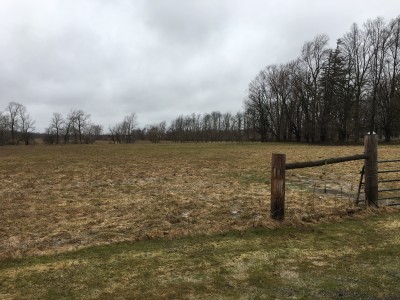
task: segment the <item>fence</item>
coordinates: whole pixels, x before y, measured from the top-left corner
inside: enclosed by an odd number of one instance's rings
[[[310,161],[306,162],[286,163],[286,154],[272,154],[271,169],[271,218],[278,220],[283,220],[285,215],[285,182],[286,170],[313,167],[363,159],[364,161],[364,182],[363,182],[366,204],[370,206],[373,205],[378,207],[378,171],[377,148],[378,143],[376,134],[371,134],[364,137],[364,153],[350,156],[332,158],[321,160]]]
[[[395,159],[393,160],[379,160],[378,163],[379,165],[383,165],[387,168],[388,167],[391,169],[388,169],[377,171],[378,175],[378,182],[379,186],[378,193],[378,201],[384,205],[389,206],[399,206],[400,202],[397,201],[400,200],[399,193],[395,194],[392,193],[400,191],[399,183],[396,186],[396,183],[400,182],[400,178],[396,177],[400,173],[400,169],[395,164],[396,169],[393,169],[393,164],[400,162],[400,159]],[[364,169],[363,167],[361,174],[357,196],[356,201],[356,205],[361,201],[360,196],[362,193],[361,187],[365,184],[363,180],[364,176]]]
[[[400,205],[400,203],[392,202],[388,203],[388,201],[396,200],[400,200],[400,196],[393,195],[393,191],[394,192],[400,191],[399,185],[393,186],[394,183],[400,182],[400,179],[391,177],[392,178],[378,178],[378,183],[384,188],[378,190],[379,195],[386,194],[385,196],[377,198],[378,200],[388,206],[396,206]],[[386,170],[378,171],[378,174],[386,174],[383,176],[390,174],[394,174],[398,176],[400,169],[388,169]],[[394,160],[386,160],[378,161],[379,164],[384,164],[386,167],[392,163],[396,163],[400,162],[399,158]]]

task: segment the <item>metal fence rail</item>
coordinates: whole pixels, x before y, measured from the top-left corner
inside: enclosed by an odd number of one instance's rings
[[[383,183],[396,182],[400,182],[400,179],[390,179],[388,180],[378,180],[378,183]]]
[[[386,202],[390,200],[394,200],[390,203],[386,203],[382,205],[389,206],[400,206],[400,193],[393,193],[399,191],[400,191],[400,185],[390,186],[385,185],[387,184],[400,182],[400,177],[398,178],[378,179],[378,184],[383,188],[378,189],[378,193],[385,193],[387,194],[377,198],[379,202]],[[357,196],[355,202],[357,204],[362,201],[364,201],[360,199],[361,194],[365,194],[362,190],[362,186],[364,186],[364,166],[360,173],[360,178]],[[385,170],[377,171],[378,174],[400,173],[400,169],[389,169]],[[378,160],[378,163],[383,164],[392,163],[396,163],[400,162],[400,159],[394,159],[390,160]]]
[[[399,191],[400,191],[400,189],[399,185],[394,185],[396,186],[391,185],[393,186],[385,186],[381,189],[377,189],[379,193],[383,193],[387,194],[381,197],[378,197],[378,201],[382,202],[386,202],[390,200],[393,200],[388,203],[383,204],[383,205],[388,206],[400,206],[400,193],[393,193]],[[378,180],[378,183],[384,185],[389,183],[393,183],[400,182],[400,178],[389,178],[387,179],[382,179]],[[388,169],[386,170],[379,171],[376,173],[380,174],[399,173],[400,173],[400,169]],[[392,159],[390,160],[379,160],[378,162],[379,164],[398,163],[400,162],[400,159]]]
[[[391,173],[400,172],[400,170],[382,170],[384,171],[379,171],[377,172],[378,174],[383,173]]]
[[[396,162],[400,162],[400,159],[395,159],[393,160],[378,160],[378,163],[385,163]]]

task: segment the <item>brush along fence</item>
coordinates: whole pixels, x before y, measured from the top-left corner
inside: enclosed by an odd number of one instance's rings
[[[286,163],[286,154],[272,154],[271,169],[271,218],[278,220],[283,220],[285,215],[285,175],[287,170],[320,166],[364,159],[364,182],[363,182],[366,204],[377,206],[378,204],[378,178],[377,141],[377,137],[374,133],[370,135],[366,135],[364,139],[364,153],[350,156],[332,158],[305,162]]]

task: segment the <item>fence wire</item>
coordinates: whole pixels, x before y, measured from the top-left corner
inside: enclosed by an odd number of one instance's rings
[[[305,220],[310,220],[331,215],[344,214],[350,213],[361,206],[365,206],[364,182],[361,177],[362,169],[362,163],[351,162],[334,165],[327,165],[320,167],[312,167],[305,169],[291,170],[287,170],[286,177],[286,213],[287,217],[296,217]],[[400,206],[400,159],[384,160],[379,161],[378,181],[379,189],[379,206]]]
[[[287,217],[296,217],[305,220],[317,219],[323,217],[340,214],[346,214],[353,211],[356,207],[355,200],[357,199],[362,163],[352,162],[339,164],[342,166],[334,165],[327,165],[320,167],[314,167],[298,170],[288,170],[286,174],[286,213]],[[363,195],[360,195],[363,201]]]

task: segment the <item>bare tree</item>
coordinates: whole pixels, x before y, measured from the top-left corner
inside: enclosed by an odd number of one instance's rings
[[[237,141],[241,141],[243,140],[244,122],[244,113],[240,111],[236,113],[234,117],[235,119],[235,123],[234,134],[235,138]]]
[[[73,120],[70,115],[69,115],[65,121],[64,126],[62,132],[63,132],[63,136],[64,144],[66,144],[70,142],[71,128],[72,130],[73,124]]]
[[[267,105],[268,97],[264,71],[263,73],[262,70],[256,77],[255,79],[250,82],[248,91],[249,93],[247,98],[245,101],[245,106],[246,114],[251,117],[253,121],[252,124],[253,129],[259,133],[261,137],[261,142],[267,142],[267,135],[269,126],[268,121],[268,112]]]
[[[132,113],[126,116],[125,116],[122,122],[115,125],[109,127],[109,133],[111,138],[114,143],[132,143],[136,140],[134,134],[137,127],[137,118],[135,113]]]
[[[368,74],[371,67],[371,61],[373,54],[370,36],[365,28],[360,29],[358,25],[355,22],[351,27],[350,31],[344,35],[339,46],[342,54],[350,60],[350,67],[353,78],[354,94],[353,119],[353,137],[355,141],[358,141],[361,135],[360,129],[362,126],[362,121],[361,116],[362,110],[366,103],[367,99],[366,87],[369,81]]]
[[[317,119],[319,112],[318,98],[319,80],[323,65],[329,54],[329,50],[327,47],[329,39],[326,35],[318,35],[311,41],[305,43],[302,49],[301,55],[301,59],[304,69],[304,88],[307,90],[303,93],[302,104],[306,123],[305,127],[307,138],[310,138],[312,142],[316,141],[317,127]]]
[[[110,125],[109,130],[109,132],[111,139],[112,140],[114,144],[121,144],[123,139],[123,132],[121,124],[120,123],[111,127]]]
[[[9,121],[8,115],[0,111],[0,144],[4,145],[5,144],[6,144],[9,138],[9,130],[8,126],[10,122]]]
[[[84,140],[85,144],[94,143],[99,135],[101,135],[103,129],[101,125],[97,124],[90,124],[86,126],[85,126],[83,134]]]
[[[288,132],[287,115],[287,104],[291,96],[292,90],[291,91],[290,73],[290,69],[288,65],[270,65],[265,70],[265,78],[267,82],[267,86],[269,93],[267,110],[268,108],[271,129],[276,141],[286,140]]]
[[[137,126],[137,118],[135,113],[132,113],[124,117],[124,119],[122,123],[122,127],[124,138],[126,143],[130,143],[134,142],[134,137],[133,135],[135,130]]]
[[[22,104],[15,102],[10,102],[7,107],[6,110],[8,113],[9,126],[11,134],[11,142],[12,144],[16,144],[17,140],[16,139],[16,134],[19,123],[18,124],[19,120],[20,112],[23,106]]]
[[[376,129],[376,122],[377,100],[378,95],[380,86],[382,82],[383,73],[385,62],[387,56],[387,52],[389,41],[389,33],[382,18],[378,18],[372,21],[370,19],[365,25],[367,31],[370,37],[371,41],[371,46],[373,50],[370,72],[370,79],[372,92],[370,98],[371,98],[370,113],[369,132],[373,133]]]
[[[91,131],[95,137],[100,137],[98,136],[102,135],[103,131],[103,126],[99,124],[92,124],[91,127]]]
[[[22,134],[22,139],[27,146],[29,143],[30,137],[31,139],[30,133],[35,129],[34,126],[35,121],[32,120],[30,116],[26,111],[26,110],[25,106],[21,106],[19,110],[20,126],[20,130]]]
[[[149,140],[153,143],[158,143],[164,138],[166,131],[166,122],[164,121],[157,124],[155,124],[148,126],[147,133]]]
[[[302,133],[303,111],[302,109],[301,94],[298,92],[301,91],[301,82],[303,81],[302,76],[302,72],[299,61],[298,59],[288,63],[285,68],[287,69],[287,76],[289,77],[290,91],[284,102],[284,106],[287,120],[289,133],[294,134],[296,141],[301,142]]]
[[[398,85],[399,77],[400,49],[400,16],[399,16],[387,25],[387,33],[389,34],[387,52],[383,65],[382,78],[381,82],[379,86],[377,99],[378,101],[378,122],[383,130],[384,131],[385,141],[388,142],[391,140],[394,118],[399,115],[400,111],[399,103],[396,98],[396,90]]]
[[[52,117],[48,130],[53,134],[54,132],[55,137],[55,141],[53,141],[57,144],[59,144],[59,138],[63,129],[63,125],[64,126],[66,122],[63,117],[61,113],[55,112]]]
[[[74,136],[74,143],[82,143],[84,140],[84,134],[87,130],[87,127],[90,126],[90,115],[86,113],[81,110],[72,110],[68,116],[68,120],[67,122]]]

